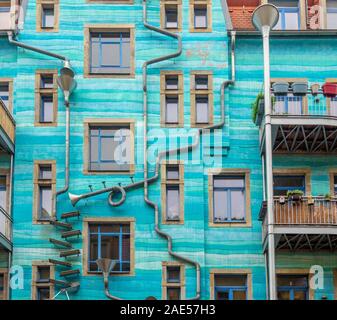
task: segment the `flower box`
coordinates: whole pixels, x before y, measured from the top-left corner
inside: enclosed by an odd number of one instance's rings
[[[308,84],[305,82],[293,82],[291,86],[294,95],[306,95],[308,91]]]
[[[288,93],[289,87],[289,83],[287,82],[275,82],[274,84],[273,82],[272,88],[274,92],[275,95],[283,95]]]
[[[335,83],[326,83],[322,86],[323,92],[323,94],[328,97],[335,97],[337,94],[337,84]]]
[[[313,96],[314,94],[314,96],[318,94],[320,89],[320,85],[316,83],[315,83],[311,85],[311,92]]]

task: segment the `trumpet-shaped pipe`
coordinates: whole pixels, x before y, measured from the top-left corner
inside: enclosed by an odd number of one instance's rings
[[[192,144],[179,148],[171,149],[159,152],[156,159],[155,172],[152,177],[148,177],[147,172],[147,66],[157,62],[163,61],[180,55],[182,51],[182,44],[180,36],[159,28],[152,26],[147,23],[146,6],[146,0],[143,0],[143,14],[144,26],[152,30],[177,39],[178,41],[178,49],[175,53],[159,58],[153,59],[144,63],[143,68],[144,111],[144,180],[124,186],[119,189],[115,186],[81,195],[68,194],[74,206],[77,202],[83,199],[109,192],[109,201],[116,192],[122,192],[122,200],[127,191],[140,187],[144,187],[144,201],[154,208],[155,214],[155,231],[161,236],[167,239],[168,243],[168,253],[177,259],[195,266],[197,278],[196,281],[196,296],[190,299],[200,299],[201,286],[200,269],[199,263],[173,252],[172,247],[172,239],[170,235],[159,229],[159,209],[157,204],[151,201],[148,197],[148,185],[153,183],[159,178],[160,164],[162,159],[169,155],[176,155],[177,153],[190,152],[199,145],[200,137],[205,131],[221,128],[225,125],[225,89],[235,84],[235,32],[231,32],[231,62],[232,64],[230,80],[224,81],[221,86],[220,91],[221,121],[213,125],[198,129],[196,133]],[[121,200],[119,205],[123,203]]]

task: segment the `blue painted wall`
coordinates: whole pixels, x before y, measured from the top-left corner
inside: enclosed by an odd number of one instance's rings
[[[266,299],[265,269],[261,241],[261,223],[258,218],[262,197],[262,176],[259,149],[258,131],[251,119],[251,105],[257,93],[261,90],[263,77],[262,48],[260,39],[238,38],[236,47],[237,63],[237,82],[226,96],[226,124],[222,132],[223,143],[229,144],[228,154],[212,159],[216,162],[210,165],[205,163],[185,165],[185,224],[180,226],[162,226],[173,238],[174,250],[200,263],[202,268],[202,299],[209,299],[209,270],[213,268],[252,269],[253,299]],[[72,98],[71,112],[70,191],[77,194],[88,192],[91,183],[96,191],[102,187],[101,181],[105,180],[107,185],[128,184],[131,180],[126,176],[103,176],[83,175],[83,120],[87,118],[134,118],[136,122],[136,168],[135,181],[143,179],[142,153],[143,145],[142,65],[144,61],[175,50],[176,42],[143,28],[141,0],[135,0],[133,5],[90,5],[83,0],[60,0],[60,31],[56,33],[35,33],[36,10],[34,1],[29,2],[24,32],[19,35],[20,41],[66,55],[70,60],[77,74],[78,87]],[[33,160],[55,159],[57,163],[57,188],[62,188],[64,181],[64,163],[65,109],[59,92],[58,126],[53,128],[43,127],[34,127],[34,82],[36,69],[61,68],[61,62],[21,49],[16,49],[8,44],[5,39],[0,39],[0,77],[14,77],[14,113],[17,124],[14,184],[14,242],[13,265],[21,265],[24,269],[24,290],[12,290],[12,299],[31,299],[31,261],[58,257],[59,251],[48,242],[49,237],[60,237],[53,226],[32,225],[33,189]],[[149,129],[160,129],[159,78],[160,70],[182,70],[184,74],[184,116],[185,128],[190,128],[190,70],[212,70],[214,77],[214,102],[215,122],[220,120],[220,87],[222,82],[228,79],[228,39],[220,0],[213,0],[213,32],[203,34],[189,33],[189,0],[183,0],[183,52],[181,57],[149,67],[148,81],[149,103]],[[78,206],[82,217],[135,217],[135,276],[116,276],[109,282],[112,294],[129,299],[143,299],[151,294],[161,299],[161,262],[171,260],[166,251],[167,243],[154,232],[154,215],[152,210],[144,204],[142,188],[128,193],[125,204],[117,208],[108,207],[105,195],[80,202]],[[130,23],[135,24],[136,30],[135,55],[136,79],[83,79],[84,24],[107,23],[111,24]],[[213,228],[208,226],[208,168],[249,168],[251,175],[251,194],[252,228]],[[324,82],[324,78],[336,76],[337,40],[329,38],[289,39],[272,39],[271,48],[271,68],[273,77],[307,77],[311,81]],[[328,187],[328,168],[334,164],[336,158],[331,156],[314,158],[304,156],[300,157],[275,157],[274,164],[279,167],[298,166],[312,168],[313,192],[325,192]],[[331,254],[322,252],[318,254],[278,254],[277,267],[298,268],[323,263],[326,270],[326,294],[333,298],[332,269],[337,267],[337,261]],[[70,299],[105,299],[102,278],[98,276],[80,276],[81,289]],[[186,272],[186,297],[195,295],[195,270],[189,265]],[[148,1],[148,21],[159,26],[159,0]],[[73,209],[66,195],[59,197],[57,208],[58,214]],[[160,180],[150,187],[150,198],[160,203]],[[74,266],[82,270],[82,257],[74,259]],[[75,242],[75,248],[82,249],[82,238]],[[74,223],[75,228],[82,229],[82,220]],[[179,134],[179,129],[168,129]],[[149,135],[150,142],[156,134]]]

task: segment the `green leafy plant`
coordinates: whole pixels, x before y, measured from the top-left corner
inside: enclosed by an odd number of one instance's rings
[[[261,91],[257,96],[253,104],[252,105],[252,118],[255,123],[257,117],[259,106],[260,101],[263,99],[264,99],[264,95]]]
[[[326,195],[324,196],[326,200],[331,200],[332,199],[332,195],[330,193],[326,193],[328,194],[324,194]]]
[[[302,190],[288,190],[287,193],[287,197],[296,196],[303,196],[303,194],[304,194]]]

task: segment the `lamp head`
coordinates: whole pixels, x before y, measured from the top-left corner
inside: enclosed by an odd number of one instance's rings
[[[60,70],[60,74],[57,80],[58,85],[63,92],[66,105],[67,104],[69,104],[69,98],[71,94],[76,88],[77,84],[75,78],[74,80],[75,74],[70,65],[69,61],[65,61],[64,64],[63,68]]]
[[[101,271],[102,271],[104,279],[108,279],[109,275],[111,271],[115,266],[117,262],[116,260],[113,260],[105,258],[101,258],[96,260],[96,263]]]
[[[263,26],[269,26],[271,30],[277,23],[279,19],[279,12],[276,6],[275,6],[271,4],[265,4],[258,6],[254,11],[252,17],[252,23],[257,30],[261,31]]]

